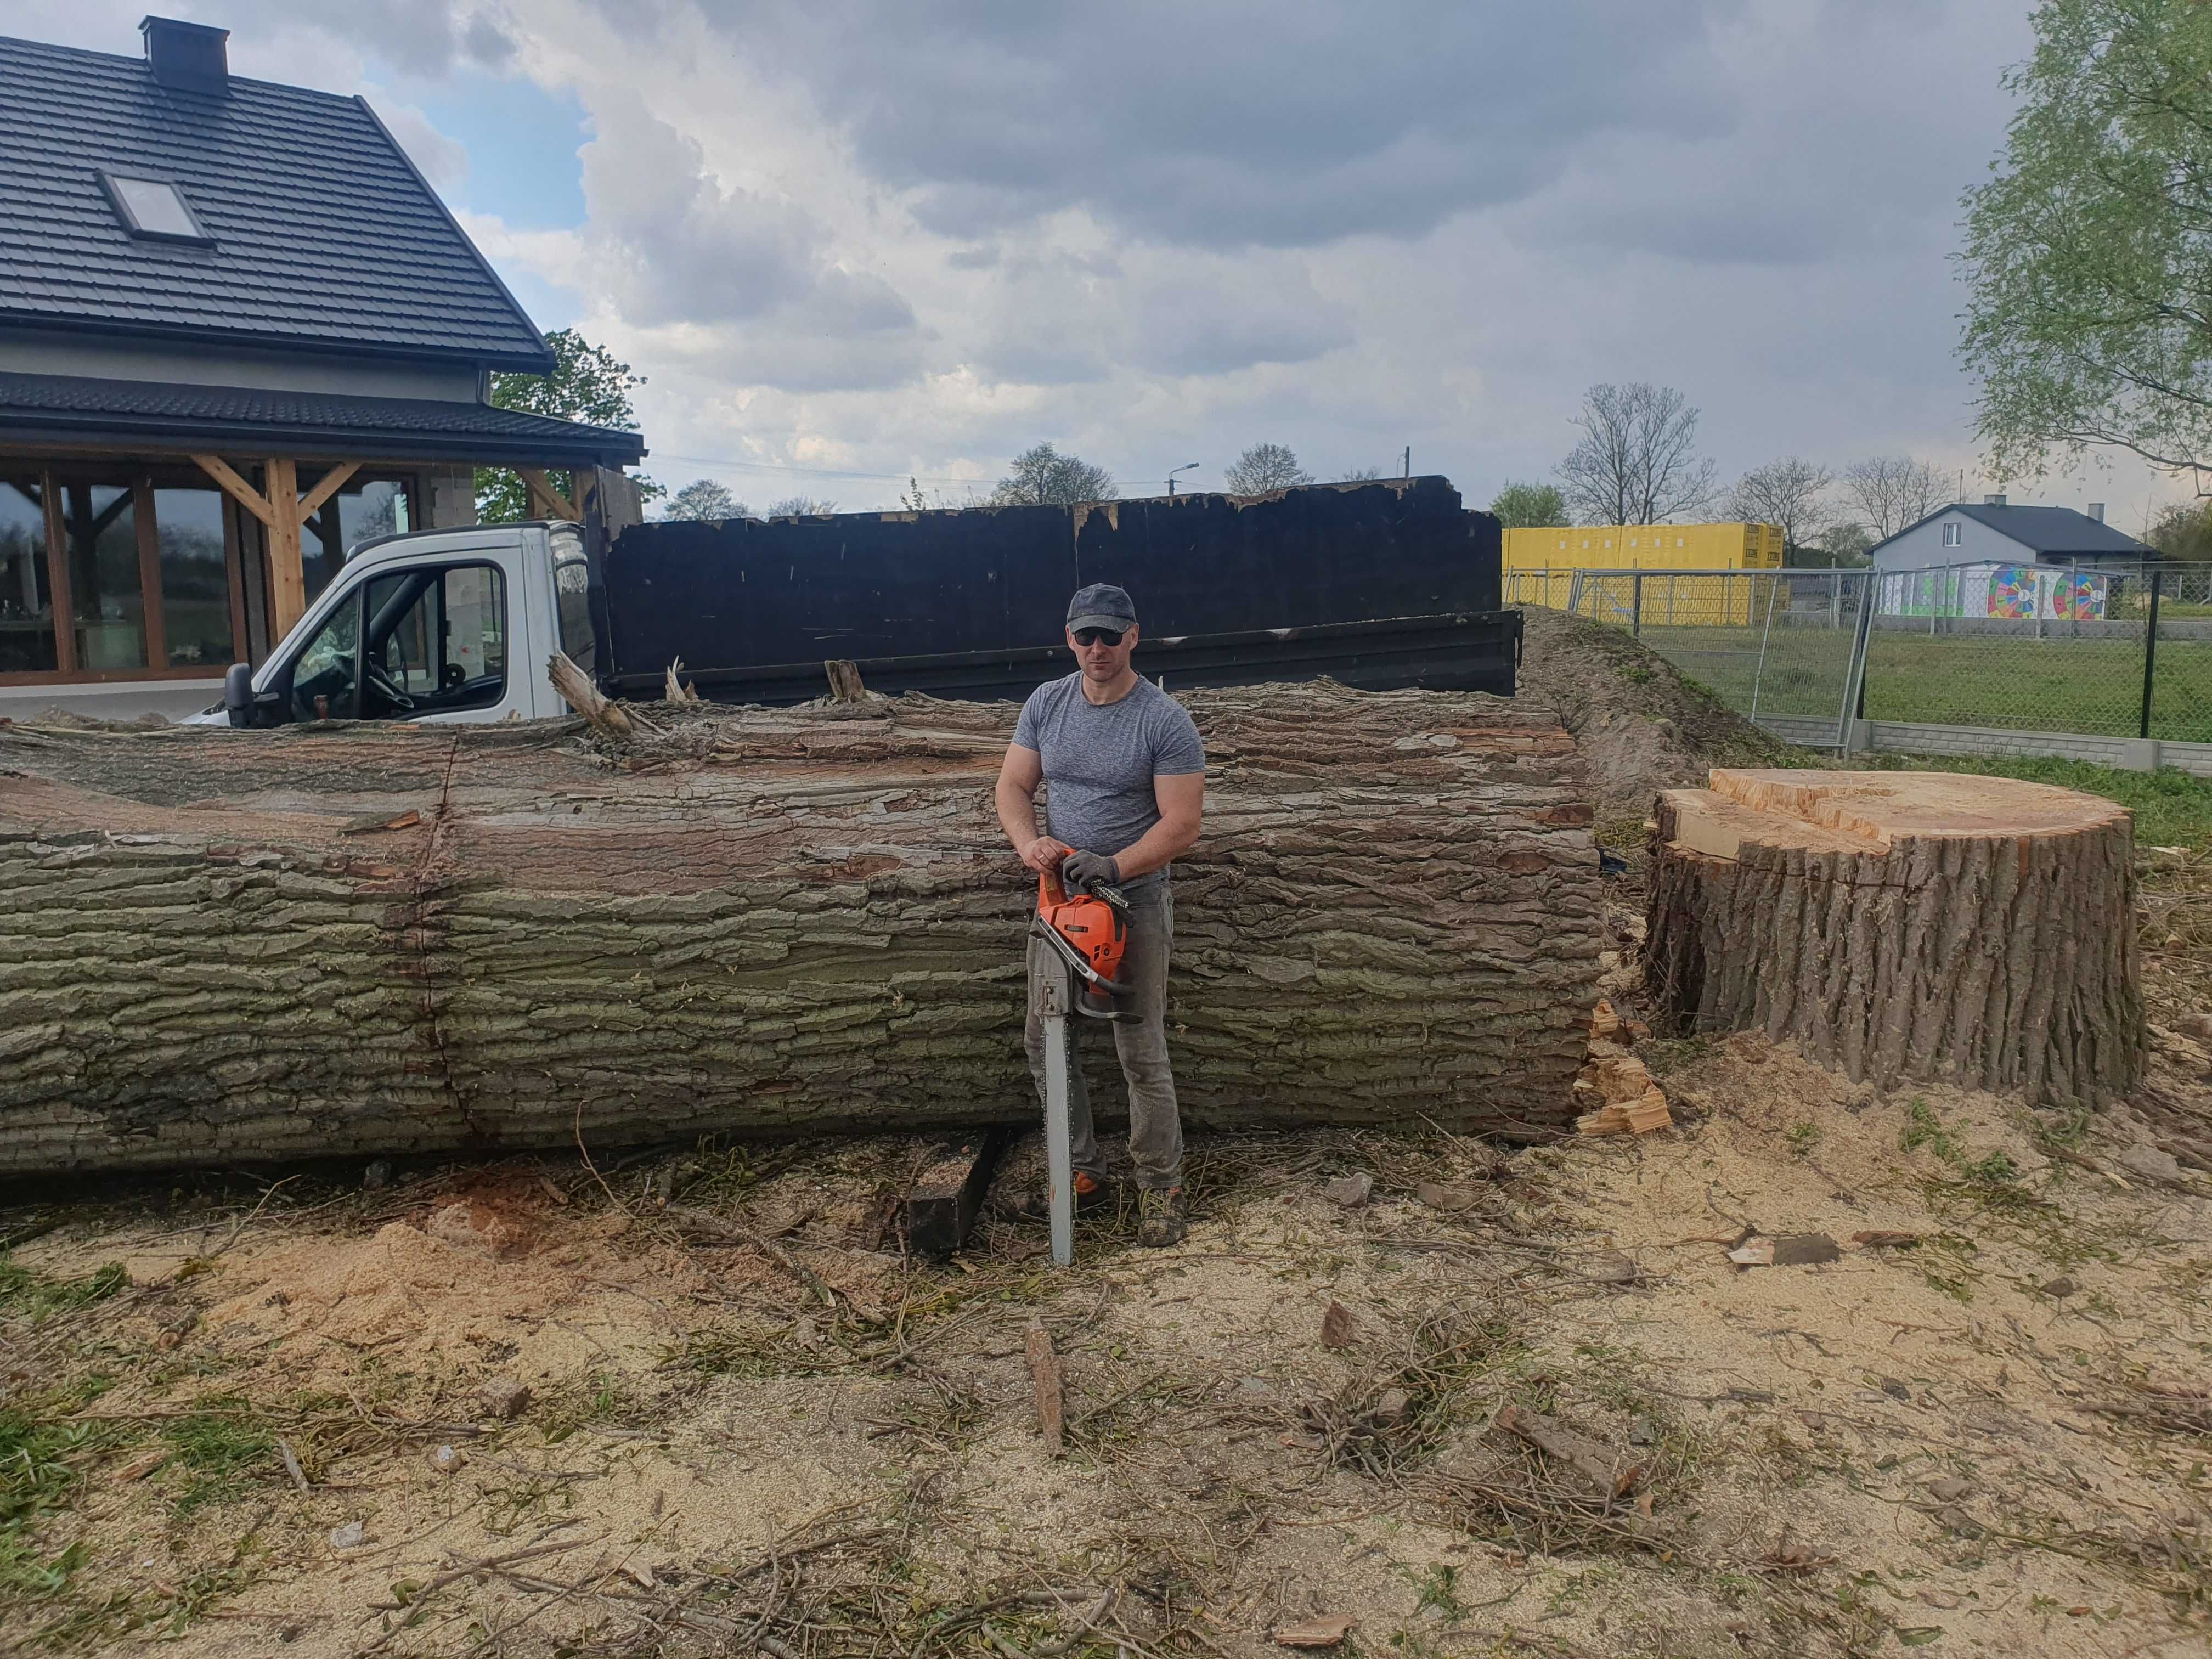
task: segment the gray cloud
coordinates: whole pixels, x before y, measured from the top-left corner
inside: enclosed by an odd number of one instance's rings
[[[1517,200],[1559,173],[1566,156],[1594,134],[1609,131],[1680,137],[1723,131],[1737,118],[1739,94],[1715,100],[1708,20],[1734,16],[1743,0],[1548,0],[1543,6],[1390,5],[1350,9],[1311,0],[1273,8],[1148,3],[1092,9],[933,0],[901,8],[896,28],[853,0],[800,9],[752,0],[704,0],[703,13],[762,72],[799,78],[873,174],[905,193],[921,222],[944,234],[973,238],[1074,204],[1163,242],[1218,246],[1312,245],[1362,231],[1418,234],[1456,210]]]

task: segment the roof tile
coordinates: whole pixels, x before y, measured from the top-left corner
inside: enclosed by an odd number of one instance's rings
[[[222,94],[179,90],[155,83],[141,59],[0,38],[0,317],[62,325],[88,321],[192,328],[218,337],[281,340],[414,354],[452,354],[520,367],[547,361],[544,340],[360,100],[234,76]],[[112,214],[97,173],[137,167],[174,181],[217,244],[210,250],[134,240]]]

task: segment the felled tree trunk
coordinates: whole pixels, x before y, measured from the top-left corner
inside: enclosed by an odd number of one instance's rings
[[[657,706],[621,741],[567,725],[0,733],[0,1170],[23,1171],[376,1152],[659,1140],[702,1133],[921,1128],[1026,1118],[1034,1109],[1020,1049],[1024,931],[1036,890],[998,831],[990,793],[1014,710],[908,698],[780,711]],[[1528,1133],[1566,1121],[1601,943],[1596,870],[1582,765],[1554,717],[1480,696],[1315,685],[1191,694],[1212,762],[1204,840],[1178,867],[1170,1041],[1186,1116],[1197,1125],[1416,1122]]]
[[[2130,895],[2132,820],[2126,811],[2098,797],[2024,781],[1946,774],[1715,770],[1709,789],[1668,791],[1659,798],[1644,957],[1654,1024],[1674,1033],[1753,1030],[1800,1044],[1810,1056],[1886,1088],[1910,1078],[1948,1077],[1971,1086],[2021,1091],[2036,1102],[2092,1101],[2129,1090],[2140,1074],[2142,1011]]]

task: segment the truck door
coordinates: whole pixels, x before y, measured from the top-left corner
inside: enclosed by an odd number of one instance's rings
[[[480,722],[528,717],[533,713],[528,686],[520,683],[509,648],[523,596],[512,557],[489,553],[375,575],[362,586],[358,718],[441,722]]]

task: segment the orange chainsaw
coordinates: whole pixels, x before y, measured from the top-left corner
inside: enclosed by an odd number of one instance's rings
[[[1056,869],[1040,874],[1037,909],[1031,923],[1031,933],[1047,942],[1077,979],[1076,1008],[1089,1018],[1133,1022],[1142,1016],[1121,1009],[1116,1000],[1128,996],[1134,988],[1119,979],[1127,939],[1127,901],[1118,888],[1101,884],[1088,891],[1070,896]]]

